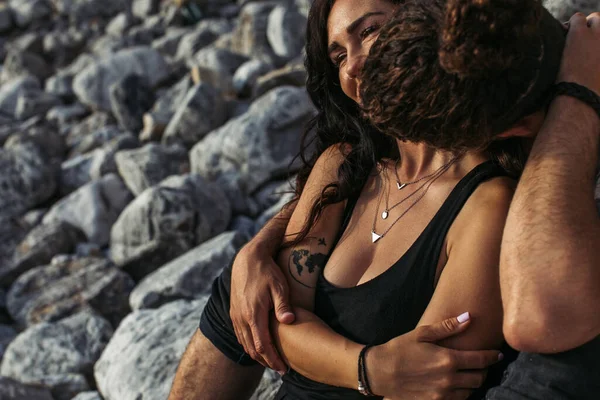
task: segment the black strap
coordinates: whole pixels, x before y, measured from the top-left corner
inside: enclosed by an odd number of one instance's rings
[[[561,82],[554,85],[553,89],[552,98],[561,95],[565,95],[573,97],[578,99],[584,102],[594,109],[600,118],[600,96],[593,91],[582,85],[572,82]]]

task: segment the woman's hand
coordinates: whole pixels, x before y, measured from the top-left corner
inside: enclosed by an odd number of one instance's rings
[[[438,346],[434,343],[462,332],[469,326],[468,313],[461,317],[448,319],[439,323],[419,327],[382,345],[374,347],[368,350],[365,358],[367,374],[373,393],[392,399],[466,399],[474,389],[479,388],[485,380],[487,368],[501,359],[500,352],[495,350],[471,351],[454,350]]]
[[[249,243],[237,254],[232,268],[230,310],[230,315],[238,340],[250,356],[263,365],[277,371],[281,374],[286,372],[288,368],[281,358],[273,343],[269,327],[269,313],[274,309],[278,321],[285,324],[290,324],[296,319],[288,302],[289,296],[287,282],[279,267],[268,252],[263,252],[257,247]]]

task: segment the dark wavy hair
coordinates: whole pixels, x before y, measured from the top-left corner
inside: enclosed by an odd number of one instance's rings
[[[495,139],[494,125],[532,86],[541,63],[541,26],[542,6],[540,0],[407,0],[380,32],[379,38],[372,47],[362,72],[361,96],[364,113],[379,130],[403,140],[427,143],[433,147],[455,151],[478,148],[484,150],[516,178],[521,175],[527,155],[522,148],[522,139],[514,138],[503,140]]]
[[[329,147],[337,143],[347,143],[352,147],[338,171],[338,181],[330,184],[325,187],[320,197],[313,205],[303,229],[287,245],[294,245],[306,237],[310,229],[319,217],[326,206],[342,201],[361,190],[369,174],[377,161],[385,157],[398,158],[397,145],[391,136],[381,134],[362,115],[359,106],[342,91],[337,68],[332,63],[328,55],[328,32],[327,27],[329,15],[335,0],[314,0],[309,13],[307,25],[305,66],[307,71],[306,89],[317,111],[316,115],[308,124],[302,137],[300,157],[303,165],[297,175],[295,190],[296,198],[289,203],[295,202],[300,195],[316,160]],[[404,0],[389,0],[390,2],[400,4]]]

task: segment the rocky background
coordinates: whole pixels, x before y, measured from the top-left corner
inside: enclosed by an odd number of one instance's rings
[[[315,112],[303,88],[306,76],[302,54],[306,19],[311,0],[252,1],[248,0],[0,0],[0,248],[0,400],[165,400],[179,360],[196,327],[212,281],[262,225],[290,198],[290,175],[298,165],[296,156],[303,125]],[[588,13],[599,4],[563,0],[546,2],[553,12],[564,20],[577,9]],[[270,399],[278,386],[275,374],[267,372],[253,399]]]

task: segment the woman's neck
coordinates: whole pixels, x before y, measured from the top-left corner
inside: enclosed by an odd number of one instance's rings
[[[459,155],[458,153],[433,148],[423,143],[406,142],[398,140],[397,141],[401,158],[397,169],[399,177],[403,181],[413,181],[431,173],[449,163]],[[455,171],[469,170],[475,166],[489,159],[482,151],[466,151],[460,156],[453,165],[451,169]]]

